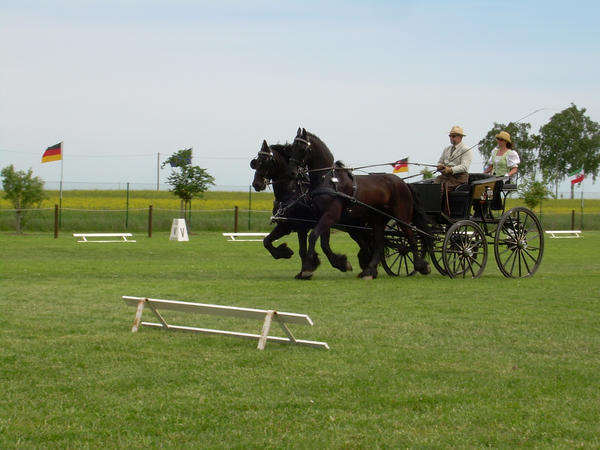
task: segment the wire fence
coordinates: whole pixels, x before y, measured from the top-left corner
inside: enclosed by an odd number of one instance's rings
[[[15,231],[17,226],[17,212],[21,213],[21,231],[26,232],[124,232],[146,232],[150,234],[154,232],[170,231],[173,219],[182,217],[179,209],[171,209],[155,208],[150,205],[146,208],[136,208],[119,210],[108,209],[43,208],[22,210],[6,209],[0,209],[0,231]],[[262,231],[272,229],[271,218],[272,211],[253,210],[235,208],[231,209],[207,210],[192,210],[187,212],[186,217],[189,231]]]

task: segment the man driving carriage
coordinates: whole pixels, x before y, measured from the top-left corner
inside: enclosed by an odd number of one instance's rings
[[[471,149],[467,147],[462,141],[465,135],[462,127],[455,125],[450,129],[449,136],[451,145],[444,149],[437,165],[437,170],[442,173],[434,179],[434,183],[442,185],[446,213],[450,216],[450,207],[448,199],[448,193],[460,185],[468,183],[469,177],[469,170],[472,159]]]
[[[451,191],[458,186],[468,182],[468,174],[472,159],[471,149],[466,147],[462,140],[465,135],[463,129],[459,126],[455,124],[450,131],[449,136],[451,145],[444,149],[437,165],[437,170],[442,173],[434,180],[435,183],[444,185],[446,191]]]

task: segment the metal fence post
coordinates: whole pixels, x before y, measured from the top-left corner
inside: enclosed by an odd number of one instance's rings
[[[56,240],[58,236],[59,222],[59,208],[57,204],[55,204],[54,207],[54,237]]]
[[[128,227],[128,223],[129,207],[129,192],[130,184],[131,183],[127,182],[126,199],[126,212],[125,225],[125,229],[129,228]]]
[[[234,207],[234,233],[237,233],[238,231],[238,214],[239,210],[237,205],[235,206]]]

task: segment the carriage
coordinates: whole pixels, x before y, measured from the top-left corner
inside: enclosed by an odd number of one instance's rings
[[[510,278],[531,277],[537,270],[542,260],[544,247],[544,234],[540,221],[531,210],[520,206],[506,210],[506,199],[518,188],[506,177],[498,177],[486,174],[471,173],[468,183],[459,186],[446,197],[440,184],[436,184],[430,179],[410,184],[420,198],[425,210],[437,223],[432,230],[433,246],[426,252],[420,244],[420,252],[429,254],[431,261],[440,274],[454,278],[476,278],[482,275],[488,260],[488,247],[492,245],[497,266],[504,276]],[[385,245],[382,266],[389,275],[395,276],[410,275],[412,271],[412,256],[406,238],[396,222],[392,219],[386,228]],[[425,234],[424,230],[417,230],[421,241]]]
[[[375,278],[379,263],[390,276],[408,276],[418,272],[425,274],[430,272],[427,255],[440,274],[455,278],[479,278],[487,265],[489,244],[493,246],[496,262],[503,275],[510,278],[529,277],[537,271],[543,257],[544,237],[540,221],[532,211],[523,207],[516,207],[506,211],[506,198],[517,189],[508,179],[484,174],[469,174],[468,182],[443,196],[442,186],[431,179],[408,184],[393,174],[352,175],[352,170],[335,160],[324,142],[304,129],[299,129],[292,144],[270,146],[264,141],[257,157],[250,162],[255,174],[253,185],[256,190],[264,189],[268,180],[272,183],[281,214],[276,214],[277,227],[264,239],[264,245],[275,258],[290,258],[292,253],[285,243],[274,248],[273,241],[293,231],[298,233],[302,269],[296,278],[309,279],[319,264],[314,244],[320,239],[322,248],[332,266],[343,271],[352,270],[346,256],[334,253],[329,246],[329,232],[331,228],[343,229],[359,244],[360,278]],[[308,228],[313,230],[307,239]]]

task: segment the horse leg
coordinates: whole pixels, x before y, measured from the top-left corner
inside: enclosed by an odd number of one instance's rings
[[[418,247],[414,232],[410,227],[403,227],[403,230],[407,237],[412,253],[413,253],[414,269],[422,274],[426,275],[431,273],[431,269],[429,264],[426,259],[422,257],[418,250]]]
[[[303,263],[301,278],[306,279],[310,278],[320,263],[315,249],[317,240],[325,235],[329,236],[329,231],[332,225],[336,223],[335,216],[331,214],[322,215],[317,224],[313,229],[308,238],[308,246],[307,255]]]
[[[268,250],[275,259],[279,259],[283,258],[288,259],[294,254],[293,250],[288,247],[286,243],[283,243],[277,247],[273,246],[273,242],[278,239],[282,237],[291,233],[291,228],[287,225],[281,224],[277,224],[275,228],[264,238],[263,243],[264,247]]]
[[[302,269],[299,278],[302,279],[310,279],[316,269],[320,263],[318,256],[315,250],[316,240],[320,237],[316,229],[313,229],[308,238],[308,244],[307,253],[302,263]]]
[[[330,202],[317,209],[324,211],[321,215],[316,225],[310,234],[308,240],[308,244],[307,257],[303,263],[302,274],[302,278],[310,278],[320,263],[315,250],[316,241],[327,233],[327,237],[332,226],[339,221],[342,213],[342,201],[332,202]]]
[[[367,268],[369,260],[371,259],[371,242],[369,238],[369,235],[364,232],[358,231],[349,232],[350,237],[359,245],[359,250],[358,254],[359,264],[363,272]]]
[[[294,277],[297,279],[308,279],[311,277],[305,278],[302,277],[302,267],[304,267],[305,262],[307,255],[307,242],[308,228],[303,227],[297,230],[299,248],[299,255],[301,259],[301,271]]]
[[[384,247],[384,231],[386,223],[379,220],[373,225],[373,243],[371,257],[366,268],[359,275],[360,278],[365,279],[373,279],[377,277],[377,267],[380,262]]]
[[[346,255],[342,254],[337,254],[332,251],[330,247],[330,230],[326,230],[321,237],[321,247],[323,251],[327,257],[332,267],[336,268],[342,272],[351,271],[353,270],[351,265]]]

